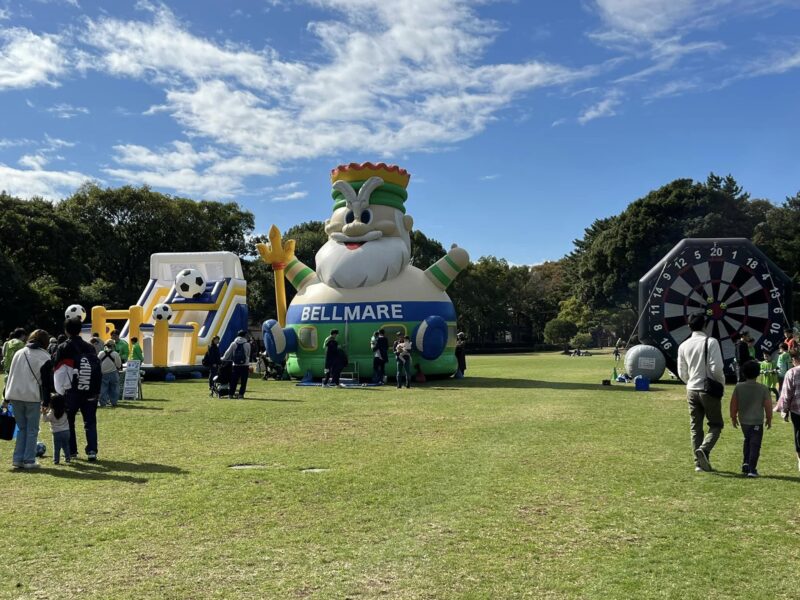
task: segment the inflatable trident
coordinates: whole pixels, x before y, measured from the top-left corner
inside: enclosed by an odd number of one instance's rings
[[[287,310],[284,275],[287,264],[294,258],[295,240],[288,240],[283,244],[280,230],[273,224],[268,233],[269,244],[258,243],[256,247],[263,261],[272,266],[274,273],[275,292],[278,320],[281,327],[285,327]]]

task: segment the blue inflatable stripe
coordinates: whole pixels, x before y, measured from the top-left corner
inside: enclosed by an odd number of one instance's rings
[[[291,305],[287,312],[287,324],[346,323],[387,323],[411,321],[420,321],[430,316],[439,316],[446,321],[456,321],[456,316],[454,306],[451,302],[396,302],[388,301],[386,302],[306,304]]]

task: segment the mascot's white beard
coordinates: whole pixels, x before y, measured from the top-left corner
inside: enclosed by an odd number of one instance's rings
[[[316,274],[322,282],[332,287],[349,289],[372,286],[397,277],[410,260],[410,244],[402,238],[391,236],[371,241],[354,250],[350,250],[343,244],[330,240],[324,244],[316,254]]]

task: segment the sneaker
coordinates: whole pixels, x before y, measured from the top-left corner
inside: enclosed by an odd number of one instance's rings
[[[54,465],[56,465],[60,464],[60,461],[56,459],[54,459],[53,462]]]
[[[90,462],[95,462],[97,459],[97,453],[95,452],[89,452],[87,455],[87,460]]]
[[[704,470],[699,466],[695,466],[695,472],[701,472]]]
[[[22,469],[23,467],[23,463],[21,462],[12,462],[12,468],[17,469]]]
[[[695,452],[697,464],[702,470],[706,472],[710,472],[713,470],[706,454],[700,447]]]
[[[752,478],[760,477],[759,476],[759,472],[758,474],[757,470],[751,470],[753,471],[749,471],[746,476]]]
[[[340,384],[339,382],[338,387],[343,388],[347,387],[346,386],[345,384],[341,383]]]
[[[741,472],[746,475],[747,474],[750,472],[750,469],[748,464],[747,463],[743,463],[741,468]]]
[[[69,464],[71,463],[71,459],[72,458],[68,457],[66,458],[65,459],[65,463]]]
[[[33,462],[29,463],[24,463],[23,466],[24,469],[29,470],[39,469],[41,465],[37,462]]]

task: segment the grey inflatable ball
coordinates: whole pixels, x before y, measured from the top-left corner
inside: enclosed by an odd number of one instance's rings
[[[634,378],[639,375],[646,377],[652,382],[659,380],[663,375],[666,368],[666,361],[662,353],[658,348],[648,345],[637,345],[628,350],[625,357],[625,365],[626,371],[630,377]]]

